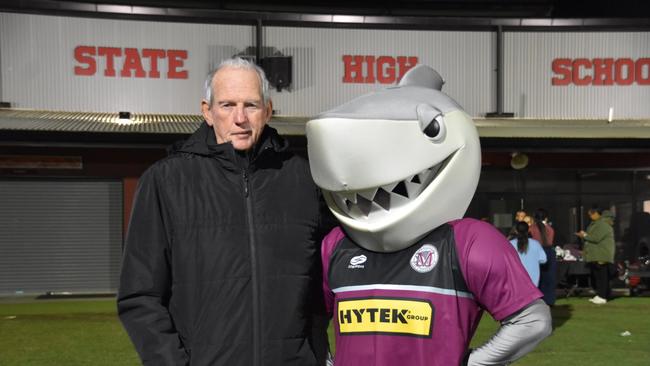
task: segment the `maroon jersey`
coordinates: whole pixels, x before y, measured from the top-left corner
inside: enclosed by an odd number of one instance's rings
[[[379,366],[408,365],[460,365],[485,308],[493,318],[500,321],[543,296],[531,282],[514,249],[502,234],[489,224],[471,219],[462,219],[442,225],[408,248],[394,253],[373,252],[362,248],[347,238],[340,228],[333,229],[323,241],[322,252],[326,306],[333,319],[336,337],[335,366],[375,365]]]

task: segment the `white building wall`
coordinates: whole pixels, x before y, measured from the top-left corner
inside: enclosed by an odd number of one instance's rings
[[[613,108],[613,119],[650,118],[650,85],[642,85],[635,83],[628,85],[579,85],[553,86],[551,80],[555,74],[552,70],[552,60],[559,58],[577,59],[628,58],[634,60],[650,57],[650,32],[507,32],[504,38],[504,111],[513,112],[517,118],[587,119],[607,119],[609,115],[609,108]],[[593,69],[579,68],[581,76],[593,76]],[[649,66],[641,77],[648,79]]]
[[[248,26],[222,25],[99,19],[0,13],[0,56],[2,100],[11,103],[12,107],[72,111],[114,112],[123,111],[157,113],[199,113],[203,81],[210,68],[222,58],[229,57],[254,44],[254,27]],[[188,70],[188,79],[166,79],[167,58],[159,62],[160,78],[123,78],[118,75],[124,57],[115,58],[118,77],[104,77],[105,58],[97,57],[97,74],[90,76],[75,75],[74,67],[79,64],[74,57],[74,48],[80,45],[144,49],[187,50],[188,56],[180,70]],[[148,58],[143,63],[143,68],[148,69]]]
[[[495,60],[493,32],[460,32],[344,29],[281,27],[264,27],[264,46],[273,48],[283,54],[293,56],[293,78],[292,91],[273,92],[274,108],[282,115],[311,116],[371,91],[391,86],[379,83],[342,83],[344,75],[343,55],[402,56],[417,56],[420,64],[430,65],[439,72],[446,82],[442,90],[456,100],[469,114],[476,116],[494,110],[495,101],[493,93]]]
[[[245,52],[254,54],[255,28],[250,26],[120,20],[0,13],[0,100],[11,103],[12,107],[72,111],[115,112],[125,110],[137,113],[198,113],[203,80],[207,72],[223,58]],[[452,97],[472,116],[479,117],[496,110],[495,47],[495,32],[344,29],[265,26],[263,30],[264,53],[293,56],[293,82],[290,90],[272,91],[274,109],[282,116],[312,116],[368,92],[393,85],[378,83],[343,83],[345,55],[418,57],[418,63],[433,66],[446,81],[443,91]],[[650,117],[650,85],[551,85],[553,59],[603,58],[639,60],[650,57],[650,32],[504,32],[504,112],[514,112],[516,118],[582,119],[607,118],[611,107],[614,119]],[[167,58],[159,61],[160,78],[120,77],[119,72],[126,57],[115,57],[118,76],[104,76],[105,57],[97,57],[97,72],[91,76],[74,75],[75,66],[80,66],[74,55],[75,47],[85,46],[146,49],[187,50],[188,56],[181,69],[189,72],[186,79],[166,78]],[[641,77],[649,79],[650,65]],[[149,70],[148,60],[143,59],[143,68]]]

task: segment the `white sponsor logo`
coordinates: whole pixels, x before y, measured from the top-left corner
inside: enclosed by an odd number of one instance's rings
[[[438,261],[439,255],[437,250],[434,246],[429,244],[425,244],[415,252],[410,261],[411,267],[416,271],[420,273],[425,273],[430,271],[434,268]]]
[[[367,261],[367,257],[364,255],[361,255],[351,258],[348,268],[354,269],[357,268],[364,268],[363,264]]]

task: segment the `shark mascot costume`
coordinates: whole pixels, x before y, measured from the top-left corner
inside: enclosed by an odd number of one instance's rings
[[[327,235],[322,244],[323,284],[328,312],[332,316],[336,338],[334,364],[338,366],[395,365],[506,365],[529,352],[551,332],[550,312],[522,266],[517,253],[500,232],[487,223],[472,219],[462,219],[476,188],[480,172],[480,144],[472,119],[449,97],[440,91],[444,81],[434,69],[419,64],[407,72],[397,86],[362,96],[322,114],[307,123],[308,151],[313,179],[321,188],[330,209],[341,224]],[[468,348],[484,309],[501,323],[500,330],[486,343],[473,351]]]

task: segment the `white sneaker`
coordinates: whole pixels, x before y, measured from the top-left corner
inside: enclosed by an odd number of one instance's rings
[[[607,302],[607,300],[598,296],[596,296],[588,301],[598,305],[606,304]]]

